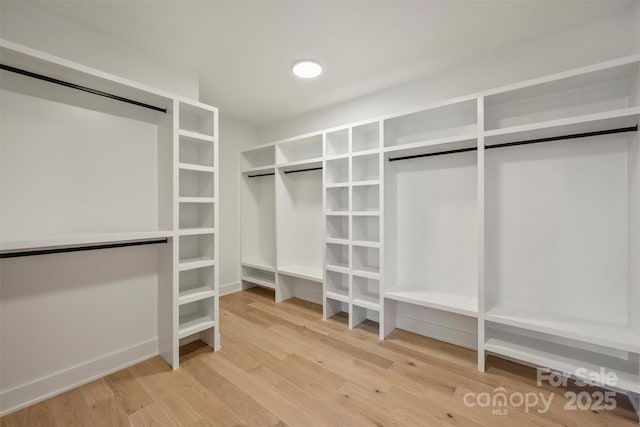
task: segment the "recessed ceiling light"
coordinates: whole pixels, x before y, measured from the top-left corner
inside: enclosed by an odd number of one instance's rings
[[[307,79],[312,78],[319,76],[322,72],[322,68],[318,62],[307,60],[302,60],[294,64],[292,69],[294,74],[299,77]]]

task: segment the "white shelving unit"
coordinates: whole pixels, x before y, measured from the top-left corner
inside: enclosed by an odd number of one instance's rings
[[[16,359],[12,352],[29,345],[35,350],[27,357],[20,353],[21,364],[10,368],[17,384],[9,390],[1,390],[0,414],[10,411],[139,360],[143,355],[160,354],[174,369],[178,368],[180,339],[200,337],[219,350],[220,346],[217,328],[217,186],[217,112],[215,108],[4,40],[0,40],[2,63],[28,73],[2,70],[1,83],[3,178],[21,184],[2,187],[2,234],[3,306],[11,301],[28,271],[38,271],[33,280],[47,282],[46,293],[33,293],[25,304],[6,324],[22,324],[30,333],[13,334],[13,328],[3,329],[3,361]],[[67,271],[74,270],[77,292],[64,294],[68,310],[65,316],[46,315],[47,297],[68,283]],[[38,348],[52,339],[72,353],[62,357],[75,361],[79,370],[69,371],[47,356],[47,347]],[[79,91],[36,78],[29,72],[87,87],[91,92]],[[110,295],[117,305],[102,296],[95,283],[108,283]],[[79,323],[76,317],[85,315],[96,305],[95,317]],[[20,149],[30,153],[30,164],[11,159],[21,159]],[[19,201],[15,197],[29,193],[43,195]],[[82,346],[71,340],[83,336]]]
[[[217,259],[219,253],[218,240],[218,206],[216,198],[218,193],[218,109],[199,103],[182,100],[174,102],[175,115],[175,159],[174,186],[177,190],[175,196],[175,225],[177,236],[174,240],[174,287],[174,309],[172,358],[174,370],[179,367],[179,345],[199,339],[216,350],[220,350],[219,313],[219,287]]]
[[[345,311],[351,328],[366,318],[379,320],[381,339],[397,326],[443,339],[478,350],[478,368],[483,371],[487,352],[574,375],[577,368],[614,370],[621,380],[612,388],[628,392],[637,403],[640,386],[640,229],[640,142],[636,128],[640,119],[640,56],[635,55],[434,104],[422,109],[338,127],[256,148],[275,146],[282,192],[276,191],[278,272],[287,271],[295,276],[322,278],[315,264],[311,275],[286,266],[279,257],[296,246],[281,228],[304,218],[310,210],[293,211],[295,188],[281,171],[323,165],[323,220],[306,221],[306,233],[324,228],[323,318]],[[319,145],[324,137],[324,156]]]

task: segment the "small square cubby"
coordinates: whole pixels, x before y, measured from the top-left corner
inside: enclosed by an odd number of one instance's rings
[[[353,270],[356,271],[356,270],[368,273],[375,274],[379,273],[380,260],[379,253],[379,248],[374,248],[353,245]]]
[[[214,205],[209,203],[180,203],[179,212],[179,229],[205,228],[214,228]]]
[[[369,150],[379,148],[380,144],[379,124],[377,121],[372,123],[366,124],[354,127],[352,131],[352,151],[355,152]]]
[[[370,155],[354,156],[352,159],[352,182],[379,180],[379,154],[368,154]]]
[[[180,135],[179,140],[179,162],[185,164],[189,164],[208,167],[214,167],[214,144],[209,141],[193,138],[188,136]]]
[[[215,114],[212,110],[182,102],[179,102],[179,129],[181,130],[193,132],[205,135],[211,137],[215,137],[214,133],[215,125]]]
[[[353,211],[379,211],[380,207],[380,199],[379,195],[380,191],[380,186],[376,184],[377,185],[363,185],[353,186],[352,195],[353,200],[352,207]]]
[[[348,211],[349,207],[349,187],[336,187],[334,188],[326,188],[326,207],[328,211]]]
[[[326,262],[327,266],[342,268],[349,268],[349,246],[345,244],[338,244],[328,243],[326,246]]]
[[[349,240],[349,217],[346,215],[328,215],[326,218],[326,234],[328,238],[341,239]]]
[[[370,278],[362,277],[354,275],[352,279],[353,283],[353,299],[357,301],[363,301],[372,304],[379,304],[380,296],[380,289],[379,280]]]
[[[242,153],[242,169],[250,169],[269,166],[275,164],[275,146],[271,145],[272,146],[263,147],[256,149],[249,150]]]
[[[195,235],[179,236],[179,258],[181,262],[188,260],[214,260],[214,234],[205,234],[203,235]]]
[[[347,154],[349,150],[349,129],[343,129],[337,131],[326,133],[326,153],[328,156],[332,156],[344,154]]]
[[[180,197],[214,197],[214,174],[207,172],[181,169],[179,173],[179,193]]]
[[[188,270],[179,272],[179,294],[180,304],[183,304],[212,296],[214,291],[215,269],[214,265],[204,268]]]
[[[374,242],[379,242],[380,238],[380,221],[379,216],[353,216],[353,241]]]
[[[348,298],[349,296],[349,278],[348,274],[331,271],[326,271],[326,285],[328,293],[336,294]]]
[[[327,160],[326,165],[326,180],[327,184],[332,184],[347,183],[349,180],[349,167],[348,158],[340,158],[342,159]]]

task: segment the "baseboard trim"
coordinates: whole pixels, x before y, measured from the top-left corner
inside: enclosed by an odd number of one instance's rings
[[[234,282],[226,284],[220,286],[219,291],[219,296],[223,296],[242,291],[243,290],[242,283],[239,281],[235,282]]]
[[[0,416],[3,416],[90,382],[158,355],[158,338],[150,340],[87,362],[52,374],[34,381],[0,392]]]

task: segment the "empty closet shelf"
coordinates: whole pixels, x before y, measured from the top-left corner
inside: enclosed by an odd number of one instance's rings
[[[200,172],[206,172],[213,173],[215,172],[215,168],[210,166],[205,166],[197,164],[185,163],[179,163],[178,165],[179,169],[186,170],[188,170]]]
[[[197,301],[215,296],[215,293],[211,286],[195,286],[188,288],[184,289],[179,292],[179,305],[182,305]]]
[[[295,265],[293,266],[287,266],[278,268],[278,273],[307,280],[319,282],[323,282],[323,274],[322,269],[304,266]]]
[[[617,325],[550,313],[534,311],[519,306],[502,304],[487,311],[486,320],[492,322],[526,329],[557,336],[591,343],[626,351],[640,353],[640,331],[632,329],[624,325]]]
[[[179,230],[179,235],[182,236],[196,235],[207,234],[215,234],[215,228],[185,228]]]
[[[384,294],[385,298],[436,309],[451,312],[468,316],[477,317],[478,312],[478,308],[477,298],[458,295],[440,292],[416,290],[391,290]]]
[[[326,293],[326,297],[335,300],[347,303],[349,303],[349,299],[348,295],[344,295],[339,293],[328,291]]]
[[[241,280],[256,284],[257,285],[273,289],[275,288],[275,278],[273,274],[265,273],[258,271],[254,271],[250,273],[246,273],[242,275]]]
[[[204,315],[200,313],[192,313],[181,316],[179,322],[179,331],[178,338],[181,339],[213,327],[215,326],[215,322],[210,315]]]
[[[214,266],[216,263],[216,261],[210,258],[204,257],[194,257],[196,258],[181,259],[179,262],[179,270],[183,271],[200,268]]]
[[[179,197],[179,202],[182,203],[211,203],[211,204],[216,202],[216,199],[213,197]]]
[[[178,132],[180,137],[184,137],[189,138],[193,140],[203,141],[210,142],[215,142],[216,138],[212,136],[192,131],[184,130],[179,130]]]
[[[256,269],[270,272],[274,272],[276,271],[275,267],[271,264],[265,261],[255,260],[250,260],[246,261],[242,261],[241,264],[242,266]]]

